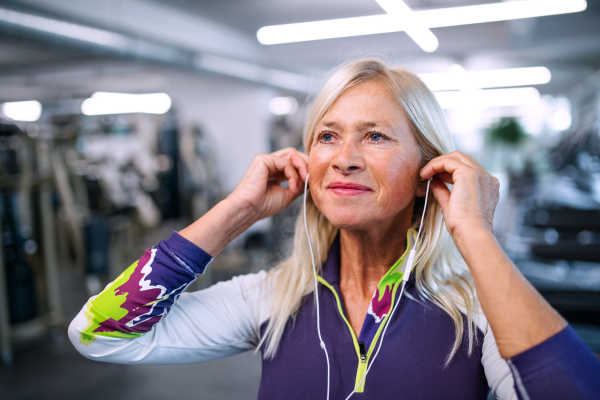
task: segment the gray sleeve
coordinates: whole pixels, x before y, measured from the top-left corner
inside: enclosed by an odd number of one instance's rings
[[[484,342],[482,348],[482,363],[489,386],[493,395],[500,400],[517,400],[517,395],[514,388],[514,380],[507,361],[501,357],[492,331],[486,321]]]

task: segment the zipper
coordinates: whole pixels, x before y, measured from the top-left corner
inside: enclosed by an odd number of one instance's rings
[[[363,341],[359,342],[360,361],[362,363],[366,363],[366,355],[365,346]]]
[[[379,327],[372,341],[369,349],[366,355],[366,361],[363,363],[359,363],[357,374],[355,382],[355,388],[358,383],[362,381],[359,387],[357,388],[356,393],[363,393],[365,385],[366,379],[363,379],[366,373],[369,362],[372,355],[375,350],[379,340],[380,335],[387,322],[389,316],[394,307],[396,299],[397,288],[401,285],[401,278],[394,286],[392,293],[392,299],[389,310],[385,317],[381,322]]]
[[[317,278],[319,282],[329,289],[334,295],[339,312],[347,326],[350,332],[357,356],[358,360],[358,364],[356,377],[354,387],[362,381],[361,385],[356,389],[356,393],[364,393],[365,379],[363,379],[367,371],[368,363],[378,341],[380,335],[394,306],[396,299],[397,288],[401,285],[401,277],[394,286],[392,293],[392,300],[390,305],[390,309],[382,321],[373,339],[369,349],[365,355],[365,349],[364,342],[359,343],[353,330],[343,311],[338,293],[325,279],[319,276]],[[405,253],[402,257],[400,260],[404,259]]]
[[[355,334],[343,311],[338,293],[322,276],[318,275],[317,278],[318,282],[329,289],[334,295],[339,312],[347,326],[350,332],[357,356],[358,360],[358,364],[356,377],[354,387],[362,381],[361,385],[356,389],[356,393],[363,393],[365,384],[365,376],[370,358],[377,344],[380,335],[395,304],[397,289],[401,286],[403,273],[399,273],[402,275],[394,285],[392,292],[390,308],[380,325],[372,341],[369,350],[365,353],[364,341],[359,343]],[[398,267],[405,259],[411,246],[410,238],[412,233],[415,237],[417,232],[410,228],[407,233],[407,246],[405,251],[399,259],[390,269],[388,273]]]
[[[355,391],[360,392],[364,392],[364,380],[362,383],[361,381],[366,373],[368,365],[367,360],[367,356],[364,342],[359,342],[360,359],[356,376],[355,387],[360,381],[361,383],[360,387]]]
[[[360,393],[364,392],[365,380],[363,379],[365,375],[368,368],[368,364],[365,356],[365,361],[363,361],[359,362],[354,386],[355,387],[361,382],[359,387],[356,389],[356,393]]]

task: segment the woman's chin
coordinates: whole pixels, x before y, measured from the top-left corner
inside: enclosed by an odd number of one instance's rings
[[[366,212],[359,211],[350,215],[345,213],[341,215],[334,213],[334,215],[328,215],[324,213],[327,218],[332,225],[339,229],[350,230],[360,230],[366,228],[374,223],[374,219],[368,216]]]

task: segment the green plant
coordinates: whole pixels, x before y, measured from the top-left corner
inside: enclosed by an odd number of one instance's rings
[[[517,145],[523,142],[527,137],[527,135],[515,117],[502,117],[499,122],[491,126],[487,131],[487,138],[488,142],[502,144]]]

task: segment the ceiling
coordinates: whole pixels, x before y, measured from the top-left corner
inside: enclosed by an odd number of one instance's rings
[[[425,53],[403,32],[267,46],[258,45],[255,34],[258,28],[268,25],[379,14],[384,12],[374,0],[146,0],[116,0],[101,2],[82,0],[20,0],[0,3],[32,10],[39,15],[48,15],[142,37],[151,37],[164,43],[195,51],[202,50],[200,43],[204,35],[194,30],[195,26],[209,26],[217,32],[226,32],[232,39],[222,45],[223,53],[229,57],[318,78],[326,71],[349,57],[378,54],[419,72],[445,72],[452,63],[459,63],[468,70],[542,65],[550,69],[553,77],[550,83],[539,88],[542,93],[564,93],[587,76],[600,69],[600,1],[588,0],[588,10],[578,13],[521,20],[432,29],[441,43],[435,53]],[[34,71],[51,66],[71,65],[97,60],[123,59],[79,46],[66,46],[40,38],[22,37],[18,32],[0,30],[0,80],[29,70]],[[485,3],[492,1],[454,0],[405,0],[414,9],[442,8]],[[102,7],[103,18],[92,7]],[[134,24],[137,14],[142,22]],[[177,20],[183,21],[178,28]]]
[[[227,0],[221,1],[199,0],[149,0],[155,2],[168,4],[186,11],[198,14],[253,35],[263,26],[310,21],[384,14],[383,9],[373,0],[266,0]],[[478,4],[489,2],[484,0],[406,0],[406,4],[415,9],[422,9],[451,7]]]
[[[421,72],[439,71],[446,64],[457,62],[476,69],[492,66],[525,66],[552,63],[559,68],[566,64],[572,67],[597,69],[600,65],[600,1],[590,0],[586,12],[532,19],[471,25],[433,29],[440,42],[438,50],[432,54],[425,53],[403,32],[268,46],[263,46],[264,57],[271,63],[305,72],[326,68],[337,64],[340,60],[357,54],[384,53],[400,62],[411,64]],[[384,10],[373,0],[305,0],[301,1],[281,0],[152,0],[215,20],[254,37],[261,26],[309,21],[382,14]],[[491,1],[471,0],[406,0],[413,9],[444,8],[487,3]]]

